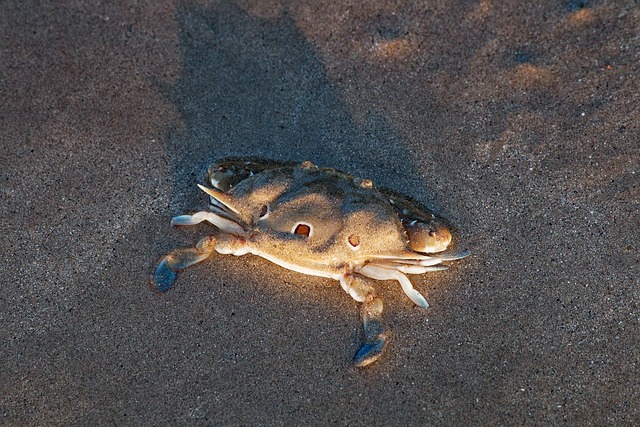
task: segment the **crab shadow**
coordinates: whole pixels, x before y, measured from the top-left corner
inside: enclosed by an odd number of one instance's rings
[[[262,19],[250,15],[232,1],[226,1],[208,9],[185,1],[178,11],[179,39],[183,60],[182,75],[171,85],[159,84],[161,92],[176,107],[184,125],[167,129],[166,150],[173,176],[173,192],[172,209],[183,209],[198,200],[195,182],[201,180],[206,167],[215,160],[227,157],[257,157],[288,161],[310,160],[321,166],[335,167],[363,177],[372,178],[377,185],[398,189],[417,184],[409,181],[415,170],[412,157],[406,150],[406,145],[385,119],[378,115],[372,115],[360,126],[354,122],[336,87],[332,84],[315,52],[286,11],[278,18]]]

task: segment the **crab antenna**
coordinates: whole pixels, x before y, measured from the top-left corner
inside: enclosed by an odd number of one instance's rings
[[[232,204],[233,198],[227,194],[214,189],[203,186],[204,185],[196,184],[200,189],[232,211],[237,214],[241,214],[238,210],[234,208]]]

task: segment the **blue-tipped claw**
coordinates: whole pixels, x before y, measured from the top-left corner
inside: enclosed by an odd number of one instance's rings
[[[169,290],[175,282],[177,275],[177,273],[170,268],[167,258],[163,258],[158,265],[154,273],[153,278],[156,288],[160,292],[165,292]]]
[[[156,288],[160,292],[167,292],[172,286],[177,278],[177,273],[208,258],[214,250],[212,242],[216,242],[209,237],[206,237],[199,243],[197,248],[188,248],[176,249],[161,259],[154,273],[153,278]]]
[[[381,339],[374,342],[366,342],[360,349],[354,358],[354,362],[356,367],[364,367],[374,362],[379,358],[383,351],[385,343],[385,339]]]

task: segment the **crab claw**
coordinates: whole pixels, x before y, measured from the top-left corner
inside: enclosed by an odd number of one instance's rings
[[[195,248],[187,248],[177,249],[164,256],[159,262],[153,274],[153,282],[156,288],[160,292],[167,292],[173,285],[179,272],[208,258],[216,248],[216,239],[210,236],[202,238]]]
[[[153,282],[156,288],[160,292],[165,292],[169,290],[173,285],[177,277],[177,273],[169,267],[169,262],[166,256],[159,263],[154,272],[153,277]]]
[[[361,315],[363,320],[364,332],[364,343],[358,351],[354,358],[354,363],[356,367],[364,367],[376,361],[382,355],[387,339],[387,328],[382,321],[383,307],[384,309],[383,301],[377,294],[374,288],[362,276],[347,274],[340,279],[341,287],[355,300],[362,303]]]
[[[383,351],[385,343],[385,339],[384,338],[372,343],[365,343],[360,349],[356,355],[354,359],[355,366],[360,368],[368,365],[374,362],[379,358]]]
[[[365,342],[359,350],[354,358],[354,363],[356,367],[364,367],[376,361],[381,355],[387,340],[386,333],[386,328],[382,321],[383,303],[382,299],[373,293],[369,293],[363,302],[362,311],[362,315],[364,326]]]

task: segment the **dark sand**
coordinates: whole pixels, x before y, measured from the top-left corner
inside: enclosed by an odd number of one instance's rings
[[[182,424],[515,425],[638,425],[640,421],[640,10],[637,1],[449,2],[318,2],[310,7],[287,1],[159,2],[40,2],[19,0],[0,2],[0,129],[2,173],[2,247],[0,425]],[[394,282],[379,282],[393,336],[388,353],[370,369],[358,370],[350,364],[361,338],[359,307],[333,281],[292,273],[255,257],[216,256],[180,276],[177,286],[165,296],[150,291],[149,277],[157,260],[170,249],[195,243],[208,227],[169,230],[171,216],[206,206],[195,185],[207,165],[217,158],[242,155],[313,162],[346,170],[417,198],[459,226],[459,246],[474,253],[447,271],[412,278],[432,305],[426,313],[413,305]]]

